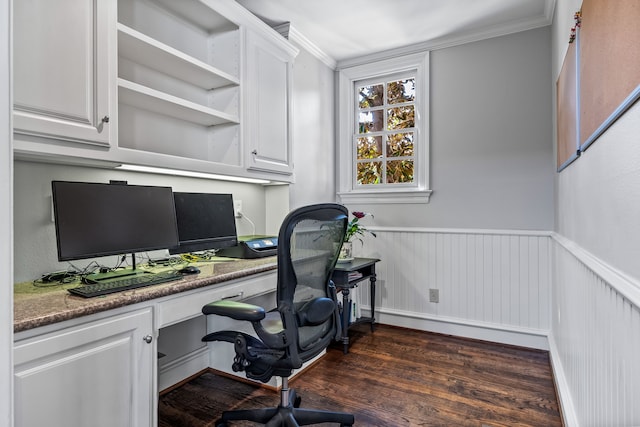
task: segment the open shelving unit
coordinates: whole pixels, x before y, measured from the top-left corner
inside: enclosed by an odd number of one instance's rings
[[[241,167],[242,158],[238,142],[240,129],[240,26],[197,0],[185,0],[178,2],[163,0],[119,0],[117,34],[118,42],[118,103],[119,107],[118,148],[152,153],[153,161],[158,163],[158,155],[166,156],[166,163],[171,165],[171,158],[177,157]]]

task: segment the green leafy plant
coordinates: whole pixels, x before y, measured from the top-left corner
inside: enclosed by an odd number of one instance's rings
[[[353,217],[348,224],[347,230],[344,239],[345,242],[350,242],[354,238],[362,242],[362,237],[366,233],[370,233],[373,237],[377,237],[375,233],[367,229],[359,223],[359,220],[363,218],[368,215],[372,216],[374,215],[364,212],[354,211],[352,213]]]

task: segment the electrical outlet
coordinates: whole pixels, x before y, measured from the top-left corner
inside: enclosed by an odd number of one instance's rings
[[[242,200],[234,200],[234,215],[236,218],[240,218],[242,215],[241,216],[242,208]]]
[[[429,301],[433,303],[439,303],[439,290],[437,289],[429,289]]]

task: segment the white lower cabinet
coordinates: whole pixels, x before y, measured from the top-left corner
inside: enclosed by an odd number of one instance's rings
[[[15,427],[49,426],[54,427],[99,427],[152,426],[154,422],[155,398],[153,377],[155,366],[156,348],[153,330],[152,308],[132,312],[87,322],[56,331],[34,336],[14,342]]]

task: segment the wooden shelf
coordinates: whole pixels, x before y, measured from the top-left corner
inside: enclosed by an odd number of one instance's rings
[[[207,90],[233,85],[239,85],[239,79],[227,73],[160,42],[120,23],[117,24],[118,32],[118,52],[121,56],[194,85]]]
[[[239,117],[206,107],[135,83],[119,78],[118,81],[118,92],[119,102],[149,111],[205,126],[212,126],[229,123],[239,124]]]

